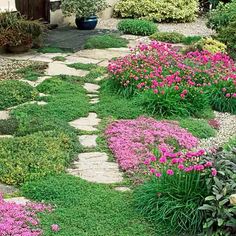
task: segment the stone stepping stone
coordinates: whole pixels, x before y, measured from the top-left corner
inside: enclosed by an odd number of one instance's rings
[[[59,75],[77,76],[81,76],[81,77],[85,76],[90,72],[83,70],[78,70],[74,68],[68,67],[65,63],[56,61],[49,63],[45,73],[46,73],[46,75],[54,76]]]
[[[121,186],[120,186],[118,187],[113,188],[117,191],[124,192],[132,191],[131,190],[129,187]]]
[[[89,64],[97,64],[102,60],[96,59],[81,57],[79,57],[73,54],[71,55],[66,57],[66,59],[65,63],[68,64],[78,63]]]
[[[21,106],[32,104],[36,104],[40,106],[43,106],[49,104],[47,102],[43,101],[29,101],[31,102],[26,102],[15,106],[13,107],[8,108],[9,111]]]
[[[7,109],[6,111],[0,111],[0,120],[6,120],[10,118],[10,113]]]
[[[106,78],[107,78],[108,75],[103,75],[103,76],[96,78],[95,81],[99,81],[97,82],[104,80]]]
[[[0,139],[7,138],[13,138],[13,136],[11,135],[0,135]]]
[[[88,97],[93,98],[97,98],[98,96],[98,94],[87,94]]]
[[[100,86],[96,84],[90,83],[85,83],[83,87],[85,88],[83,89],[86,89],[88,93],[98,93],[98,91],[100,88]]]
[[[44,97],[51,96],[49,94],[39,93],[39,97]]]
[[[98,66],[105,67],[107,67],[109,64],[109,60],[103,60],[102,62],[98,63]]]
[[[96,147],[97,145],[96,140],[98,136],[96,135],[83,135],[79,136],[79,141],[83,147],[90,148]]]
[[[12,194],[18,192],[18,191],[15,187],[8,185],[0,183],[0,193],[5,194]]]
[[[99,103],[99,98],[92,98],[89,103],[91,104],[95,104]]]
[[[31,60],[36,61],[45,62],[49,63],[53,61],[53,58],[58,56],[63,57],[69,56],[68,55],[68,53],[39,53],[41,54],[37,54],[32,58],[31,59]]]
[[[120,57],[124,56],[128,54],[129,53],[125,51],[121,49],[122,50],[106,49],[90,49],[86,50],[82,50],[74,54],[75,56],[89,58],[99,60],[109,60],[116,57]]]
[[[69,122],[70,125],[75,128],[79,130],[88,131],[97,131],[98,129],[93,126],[97,126],[101,120],[98,118],[96,113],[89,113],[89,116],[87,117],[83,117],[73,121]]]
[[[23,197],[13,197],[15,198],[4,199],[5,202],[14,203],[22,205],[25,205],[29,202],[31,201]]]
[[[34,87],[36,87],[43,82],[48,79],[52,77],[48,76],[41,76],[43,77],[38,77],[40,78],[36,81],[32,81],[21,79],[20,81],[27,83],[31,86]]]
[[[91,182],[108,184],[120,182],[123,180],[122,175],[119,171],[118,164],[113,162],[108,162],[108,157],[106,153],[96,152],[92,152],[88,153],[82,153],[78,155],[78,159],[74,164],[75,169],[69,169],[68,172],[73,175],[81,178]]]

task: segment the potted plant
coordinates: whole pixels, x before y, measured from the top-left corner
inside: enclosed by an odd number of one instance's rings
[[[6,51],[16,53],[20,53],[28,51],[32,46],[33,38],[32,40],[32,35],[31,35],[27,33],[23,32],[16,28],[14,29],[9,29],[0,29],[0,47],[3,47]]]
[[[95,29],[96,26],[98,21],[97,18],[97,13],[105,9],[107,5],[105,0],[62,0],[61,8],[64,15],[66,16],[70,16],[74,14],[75,14],[76,18],[75,22],[78,28],[78,29],[85,30],[90,30]]]

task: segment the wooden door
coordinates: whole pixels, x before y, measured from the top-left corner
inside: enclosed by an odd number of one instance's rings
[[[48,0],[16,0],[16,7],[19,12],[24,15],[29,19],[41,19],[41,20],[49,22],[50,20],[50,1]]]

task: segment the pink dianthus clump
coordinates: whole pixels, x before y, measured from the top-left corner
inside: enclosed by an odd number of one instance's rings
[[[106,133],[108,139],[108,143],[110,148],[114,154],[121,168],[125,170],[133,169],[139,166],[148,156],[152,156],[152,148],[157,146],[161,149],[165,149],[171,152],[174,148],[171,141],[175,140],[180,147],[184,149],[191,149],[197,146],[198,142],[198,139],[184,129],[179,127],[178,123],[174,122],[166,121],[158,121],[154,119],[150,118],[141,117],[134,120],[122,120],[115,122],[108,126]]]

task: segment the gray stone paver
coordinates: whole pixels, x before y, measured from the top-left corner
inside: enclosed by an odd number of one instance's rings
[[[83,70],[78,70],[74,68],[68,67],[65,63],[56,61],[49,63],[45,73],[47,75],[53,76],[60,75],[77,76],[85,76],[90,72]]]
[[[78,63],[89,64],[97,64],[102,61],[98,59],[87,58],[85,57],[80,57],[76,56],[73,54],[71,55],[66,57],[66,59],[65,63],[68,64]]]
[[[8,185],[0,183],[0,193],[5,194],[12,194],[18,192],[18,191],[15,187]]]
[[[122,175],[119,171],[118,164],[113,162],[108,162],[108,157],[106,153],[95,152],[92,152],[88,153],[80,153],[78,156],[78,160],[74,163],[74,167],[73,169],[69,169],[68,172],[73,175],[81,177],[81,178],[91,182],[108,184],[121,182],[123,180]]]
[[[88,102],[91,104],[95,104],[99,103],[99,98],[93,98]]]
[[[83,117],[73,121],[69,122],[70,125],[75,128],[79,130],[88,131],[95,131],[99,130],[94,126],[97,126],[101,120],[98,117],[97,119],[97,115],[98,114],[90,112],[88,117]]]
[[[79,137],[79,141],[83,147],[92,148],[97,146],[96,140],[98,136],[96,135],[82,135],[80,136]]]
[[[86,89],[88,93],[98,93],[98,91],[100,88],[100,86],[96,84],[90,83],[85,83],[83,87],[85,88],[83,89]]]
[[[11,203],[17,203],[15,204],[25,205],[31,201],[23,197],[13,197],[15,198],[4,199],[4,201]]]
[[[118,187],[113,188],[117,191],[124,192],[132,191],[131,190],[129,187],[121,186],[120,186]]]
[[[10,112],[7,110],[3,110],[5,111],[0,111],[0,120],[6,120],[10,118]]]
[[[88,97],[93,98],[97,98],[98,96],[98,94],[87,94]]]

